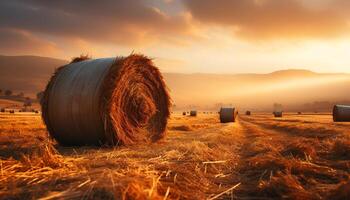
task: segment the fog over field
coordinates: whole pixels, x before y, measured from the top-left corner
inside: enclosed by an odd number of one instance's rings
[[[203,74],[199,73],[189,74],[164,72],[163,75],[170,90],[173,102],[176,105],[175,110],[191,109],[202,109],[215,110],[222,105],[233,105],[245,109],[268,111],[272,109],[272,102],[281,103],[286,110],[303,110],[314,111],[312,107],[304,104],[308,103],[319,102],[330,105],[335,102],[346,102],[350,100],[350,94],[347,89],[350,85],[350,74],[334,74],[318,73],[306,70],[297,70],[296,69],[278,71],[266,74]],[[39,91],[43,90],[49,78],[57,67],[68,63],[68,61],[43,57],[31,56],[0,56],[0,87],[3,89],[10,89],[33,96]],[[316,108],[320,111],[329,111],[330,106],[324,105],[320,108]]]

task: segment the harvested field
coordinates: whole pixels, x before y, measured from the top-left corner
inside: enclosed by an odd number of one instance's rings
[[[182,116],[182,113],[174,113],[169,121],[167,137],[153,144],[141,144],[111,148],[101,147],[62,147],[50,139],[39,114],[0,114],[0,151],[1,163],[0,186],[0,199],[173,199],[343,199],[349,199],[350,195],[350,123],[333,123],[331,115],[292,115],[287,113],[281,118],[274,118],[272,114],[258,114],[239,116],[236,123],[220,124],[218,114],[197,115],[199,117]]]

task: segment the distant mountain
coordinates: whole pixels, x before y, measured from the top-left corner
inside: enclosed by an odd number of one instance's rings
[[[44,88],[47,81],[56,68],[65,64],[69,61],[45,57],[31,56],[0,56],[0,89],[4,90],[6,89],[10,89],[16,92],[23,92],[27,95],[33,96]]]
[[[316,101],[341,101],[350,100],[350,75],[346,74],[328,74],[316,73],[308,70],[292,69],[278,71],[267,74],[202,74],[198,73],[194,74],[166,73],[163,74],[167,84],[171,91],[171,96],[178,109],[188,109],[192,108],[209,109],[213,109],[221,105],[227,105],[231,104],[245,109],[260,110],[271,109],[274,102],[281,103],[286,107],[302,105]],[[33,56],[0,56],[0,89],[11,89],[17,92],[23,92],[27,95],[35,96],[37,92],[43,90],[48,80],[56,68],[69,62],[68,61],[50,58]]]

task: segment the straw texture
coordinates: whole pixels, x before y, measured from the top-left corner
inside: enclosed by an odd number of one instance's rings
[[[58,69],[52,77],[47,86],[42,101],[42,117],[51,136],[57,140],[61,145],[69,146],[76,145],[106,145],[129,144],[140,142],[154,141],[164,136],[169,115],[170,99],[167,88],[159,71],[147,57],[140,55],[131,55],[124,58],[108,58],[91,60],[81,59],[75,59],[72,63]]]

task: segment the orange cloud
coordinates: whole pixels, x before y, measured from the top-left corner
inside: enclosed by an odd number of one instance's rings
[[[257,40],[274,39],[307,38],[326,38],[343,36],[349,33],[349,16],[348,11],[350,7],[350,2],[343,0],[336,0],[332,1],[325,6],[320,8],[315,5],[314,7],[304,5],[301,0],[223,0],[219,1],[207,0],[184,0],[186,7],[192,14],[195,19],[203,24],[212,24],[224,26],[232,30],[240,37]]]
[[[147,4],[147,1],[137,0],[130,1],[128,0],[107,0],[102,2],[78,0],[73,2],[66,0],[56,1],[15,0],[0,2],[0,27],[11,28],[25,30],[37,34],[41,34],[70,39],[78,39],[93,42],[123,45],[135,45],[145,43],[156,40],[166,40],[171,41],[174,34],[177,36],[188,35],[189,24],[185,17],[181,15],[171,16],[161,12],[160,10]]]

